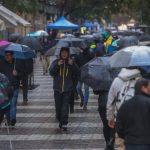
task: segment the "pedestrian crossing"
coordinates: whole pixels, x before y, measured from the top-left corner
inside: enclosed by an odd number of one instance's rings
[[[43,76],[42,65],[37,57],[34,69],[34,84],[39,86],[33,90],[29,90],[28,98],[29,102],[27,106],[22,106],[22,93],[21,90],[18,99],[17,114],[17,122],[16,126],[10,129],[10,135],[7,135],[7,130],[5,124],[0,131],[0,150],[10,150],[9,141],[13,142],[12,143],[13,150],[53,150],[57,149],[57,150],[61,149],[66,150],[104,150],[105,145],[103,136],[102,131],[102,124],[97,110],[98,106],[98,102],[97,101],[98,97],[92,93],[92,91],[90,88],[90,95],[87,112],[83,111],[81,107],[79,106],[80,100],[75,100],[75,110],[74,114],[70,114],[68,126],[68,131],[66,132],[61,131],[58,127],[58,123],[55,117],[55,111],[52,85],[53,79],[49,75]]]

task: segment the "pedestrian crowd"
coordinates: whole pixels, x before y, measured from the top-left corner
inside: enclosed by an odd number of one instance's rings
[[[150,85],[149,74],[147,74],[142,70],[138,68],[122,68],[120,72],[113,82],[108,90],[93,90],[94,94],[98,95],[98,111],[103,124],[103,132],[106,144],[106,150],[114,150],[116,145],[119,150],[150,150],[150,133],[149,129],[150,125]],[[79,54],[75,55],[70,54],[70,49],[67,47],[61,47],[59,57],[50,64],[50,58],[45,56],[44,53],[50,48],[47,39],[45,38],[42,44],[44,49],[41,52],[41,57],[43,65],[43,75],[50,74],[53,78],[54,99],[55,103],[56,117],[59,123],[59,128],[64,131],[67,131],[67,128],[69,113],[74,113],[74,99],[81,97],[80,105],[85,112],[88,108],[89,92],[89,86],[80,79],[80,71],[85,64],[95,57],[99,57],[106,56],[112,47],[110,48],[112,41],[112,37],[110,34],[105,41],[96,39],[92,44],[88,46],[83,44]],[[23,105],[27,105],[28,101],[28,82],[29,76],[33,71],[33,59],[25,60],[16,60],[12,51],[5,51],[5,56],[0,61],[0,124],[3,120],[4,114],[6,114],[8,125],[14,126],[16,123],[17,101],[20,85],[22,85],[23,93]]]

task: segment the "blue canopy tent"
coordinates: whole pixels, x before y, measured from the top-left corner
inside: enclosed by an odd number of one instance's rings
[[[47,28],[50,29],[64,30],[67,29],[77,29],[80,27],[77,25],[72,23],[67,20],[66,20],[64,16],[61,17],[55,22],[48,25]]]

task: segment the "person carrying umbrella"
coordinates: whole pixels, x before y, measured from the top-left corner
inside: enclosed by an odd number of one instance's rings
[[[77,91],[80,96],[81,100],[80,106],[82,107],[83,105],[83,109],[86,110],[87,110],[87,105],[89,97],[89,86],[84,83],[80,80],[79,79],[77,86]],[[81,67],[89,61],[94,57],[92,53],[89,51],[89,47],[85,46],[87,45],[82,45],[81,51],[79,55],[77,55],[76,60],[77,64],[81,70]],[[83,95],[82,87],[84,84],[84,91],[85,91]]]
[[[53,61],[51,65],[49,70],[50,74],[53,78],[53,82],[54,96],[55,101],[56,117],[59,122],[59,127],[65,131],[67,130],[68,119],[69,109],[69,104],[72,97],[72,93],[74,89],[73,77],[79,75],[79,69],[72,59],[70,59],[70,55],[69,48],[67,47],[62,47],[60,51],[60,53],[59,58]]]
[[[43,71],[43,75],[46,75],[44,74],[48,73],[48,68],[50,64],[50,56],[46,56],[44,55],[48,50],[50,47],[50,45],[46,37],[45,37],[41,43],[42,47],[42,49],[41,53],[42,57]]]
[[[4,60],[3,58],[0,62],[0,72],[2,73],[9,79],[11,87],[12,87],[13,91],[13,96],[11,100],[10,107],[10,112],[7,117],[8,124],[14,126],[16,123],[16,114],[17,110],[16,109],[17,102],[19,90],[19,84],[20,78],[19,80],[20,75],[21,71],[20,73],[20,68],[18,68],[18,67],[13,56],[13,52],[11,51],[5,51],[5,53]]]

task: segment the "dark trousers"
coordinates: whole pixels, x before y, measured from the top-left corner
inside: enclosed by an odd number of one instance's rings
[[[28,75],[24,76],[22,78],[23,92],[23,100],[26,101],[28,100]]]
[[[75,95],[74,90],[71,95],[70,102],[70,110],[74,110],[74,103]]]
[[[0,124],[3,122],[4,116],[7,112],[8,114],[10,110],[10,106],[4,109],[1,109],[0,112]],[[8,117],[7,118],[8,120]]]
[[[99,112],[103,125],[103,132],[107,147],[109,147],[111,149],[112,148],[113,149],[114,148],[115,134],[115,129],[113,129],[108,126],[108,122],[106,118],[106,107],[103,107],[99,106]]]
[[[126,148],[126,150],[150,150],[150,145],[140,145],[136,144],[138,145],[133,145],[130,144],[125,146]]]
[[[56,117],[61,124],[63,125],[67,125],[68,123],[69,107],[69,105],[71,97],[72,92],[67,92],[61,93],[57,91],[54,91],[55,104],[56,112]]]

